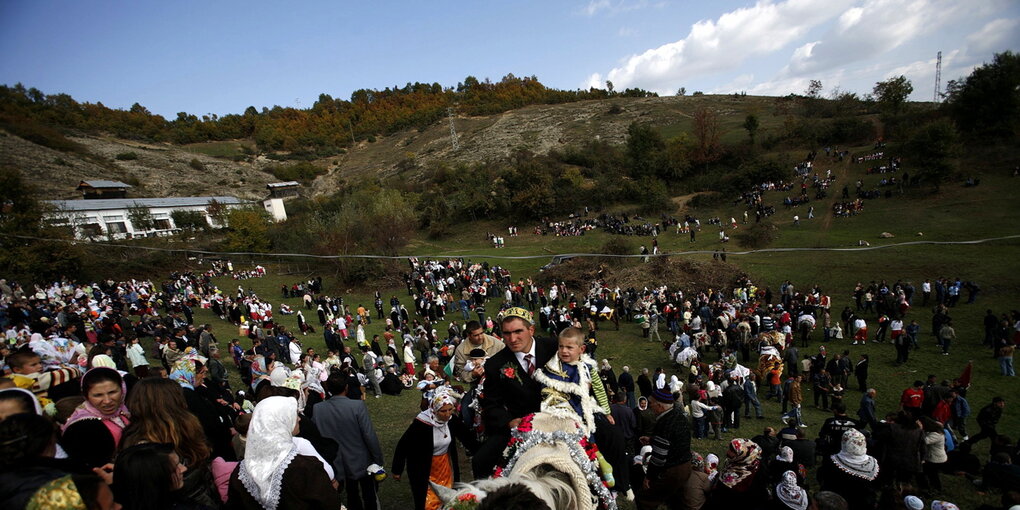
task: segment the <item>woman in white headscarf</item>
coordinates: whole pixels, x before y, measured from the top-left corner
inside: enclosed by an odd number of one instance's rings
[[[879,465],[875,458],[867,454],[866,440],[863,434],[854,428],[843,433],[841,444],[841,451],[824,459],[817,474],[822,490],[835,492],[847,500],[849,508],[873,508],[877,502]]]
[[[776,499],[774,508],[784,510],[788,509],[797,510],[807,510],[809,503],[809,499],[806,490],[798,485],[797,480],[797,475],[792,470],[787,470],[782,475],[782,481],[776,487],[775,491]]]
[[[227,506],[233,509],[261,509],[272,510],[303,509],[334,509],[340,506],[339,496],[320,458],[305,454],[293,438],[298,426],[297,400],[289,397],[272,396],[264,399],[256,406],[248,432],[245,450],[245,457],[231,476]]]
[[[407,464],[408,478],[416,510],[434,510],[440,508],[441,502],[429,486],[429,482],[451,488],[454,482],[459,481],[459,473],[456,448],[453,440],[458,439],[471,453],[478,445],[473,435],[459,417],[454,414],[456,401],[449,391],[442,387],[436,391],[427,408],[418,415],[405,432],[397,444],[392,464],[394,480],[400,481],[405,463]]]

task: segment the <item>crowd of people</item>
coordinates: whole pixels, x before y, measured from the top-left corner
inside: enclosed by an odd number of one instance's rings
[[[499,464],[511,430],[527,416],[552,405],[541,389],[554,388],[598,446],[604,481],[645,509],[667,502],[694,508],[805,508],[806,503],[844,500],[853,508],[900,506],[940,493],[942,476],[960,471],[1008,498],[1018,482],[1016,445],[996,429],[1006,403],[1000,396],[977,412],[978,434],[967,435],[969,376],[942,381],[934,375],[905,389],[896,412],[878,419],[875,390],[868,385],[868,357],[852,360],[848,351],[799,356],[818,324],[826,343],[855,339],[916,345],[918,331],[902,324],[918,291],[908,282],[859,284],[851,294],[855,303],[838,320],[830,317],[830,299],[817,285],[800,292],[788,281],[775,292],[743,278],[726,290],[619,289],[598,280],[576,294],[561,284],[544,288],[526,280],[515,282],[504,268],[451,260],[411,260],[405,281],[415,306],[413,317],[394,295],[389,318],[376,294],[376,319],[385,322],[385,335],[365,338],[362,327],[373,319],[370,310],[322,294],[321,280],[313,279],[280,290],[317,310],[329,351],[325,359],[273,320],[273,306],[242,287],[229,294],[212,284],[213,273],[174,273],[164,282],[57,283],[28,289],[1,280],[4,378],[0,380],[0,446],[4,451],[0,496],[6,507],[21,508],[73,491],[87,508],[107,508],[115,501],[127,508],[337,508],[344,493],[348,508],[374,508],[386,462],[362,398],[419,389],[422,409],[400,441],[389,465],[395,480],[406,470],[416,508],[437,508],[440,503],[428,482],[449,486],[460,478],[455,439],[470,453],[474,478],[488,477]],[[643,336],[664,346],[668,369],[614,370],[608,360],[595,363],[600,323],[613,318],[640,323]],[[976,297],[976,284],[941,278],[920,285],[921,306],[934,305],[933,329],[946,352],[945,328],[964,288]],[[725,461],[690,450],[691,438],[721,438],[721,432],[735,433],[751,417],[780,420],[753,437],[732,440]],[[985,342],[1002,362],[1002,348],[1015,345],[1020,317],[988,313]],[[248,336],[220,348],[213,331],[221,326],[193,324],[193,308],[205,307]],[[817,406],[834,413],[811,439],[801,409],[809,390]],[[440,334],[436,329],[448,310],[483,311]],[[226,351],[241,376],[242,387],[231,387],[220,351]],[[987,438],[992,444],[992,459],[982,466],[970,447]],[[771,399],[783,403],[783,416],[765,417],[760,402]],[[849,418],[851,377],[861,394],[857,418]],[[756,367],[758,357],[774,350],[781,366]],[[872,334],[855,324],[873,315],[880,325]],[[804,476],[814,466],[818,484]],[[775,332],[778,343],[761,340]]]

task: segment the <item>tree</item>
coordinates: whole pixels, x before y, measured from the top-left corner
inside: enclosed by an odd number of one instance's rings
[[[686,94],[686,88],[684,87],[680,87],[677,94],[679,96],[685,96]]]
[[[816,99],[820,97],[820,94],[823,88],[822,82],[819,80],[810,80],[809,86],[806,90],[806,96],[813,99]]]
[[[999,137],[1016,136],[1020,127],[1020,54],[1007,52],[994,55],[993,62],[975,68],[971,75],[959,81],[951,80],[946,87],[947,107],[961,130],[969,135]]]
[[[225,247],[228,251],[243,252],[267,252],[271,244],[268,235],[270,220],[265,210],[257,207],[232,208],[227,214],[228,229]]]
[[[658,176],[661,170],[662,152],[666,146],[662,136],[649,125],[632,122],[628,128],[628,136],[626,146],[627,159],[632,175],[637,177],[648,176]]]
[[[147,231],[155,228],[155,221],[149,209],[135,202],[134,204],[127,209],[127,217],[135,231]]]
[[[743,128],[748,132],[750,143],[753,147],[756,133],[759,127],[759,121],[757,117],[753,114],[747,115],[743,124]]]
[[[718,115],[715,110],[703,107],[696,109],[693,115],[694,125],[694,134],[696,141],[696,145],[692,155],[692,161],[696,164],[707,164],[716,161],[721,156],[720,133],[720,124]]]
[[[940,190],[940,185],[956,171],[955,159],[960,152],[959,136],[951,120],[942,118],[925,125],[912,134],[904,144],[904,154],[916,169],[916,174],[920,181],[930,183],[936,192]]]
[[[63,228],[50,226],[44,219],[47,208],[35,198],[39,195],[34,188],[23,180],[18,170],[8,166],[0,166],[0,273],[9,279],[19,279],[27,282],[78,276],[81,270],[84,254],[80,246],[70,243],[70,230]]]
[[[208,228],[209,224],[203,211],[181,210],[176,210],[171,212],[171,218],[176,228],[187,230],[204,230]]]
[[[206,213],[216,227],[224,227],[228,225],[228,218],[229,208],[224,204],[214,199],[209,201]]]
[[[614,91],[614,85],[612,81],[607,80],[606,83],[606,88],[608,92],[612,95]]]
[[[910,81],[901,75],[882,82],[877,82],[873,90],[874,96],[877,98],[878,104],[883,113],[894,115],[901,113],[908,97],[913,91],[913,87]]]

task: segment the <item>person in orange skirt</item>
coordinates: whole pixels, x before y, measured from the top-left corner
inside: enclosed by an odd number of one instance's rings
[[[448,488],[459,480],[459,469],[455,439],[460,441],[469,452],[473,452],[479,444],[460,417],[455,415],[456,400],[447,388],[441,387],[436,392],[427,408],[417,415],[398,442],[392,463],[393,479],[399,482],[406,463],[409,483],[416,510],[437,510],[443,504],[429,486],[429,481]]]

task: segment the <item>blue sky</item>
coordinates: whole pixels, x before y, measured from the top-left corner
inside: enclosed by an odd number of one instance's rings
[[[310,106],[322,92],[345,99],[359,88],[382,88],[416,81],[454,86],[467,75],[498,80],[504,75],[537,76],[545,85],[563,89],[585,88],[612,80],[617,90],[635,86],[671,95],[680,87],[712,93],[744,92],[771,95],[802,93],[811,79],[822,80],[825,95],[837,89],[867,94],[876,82],[902,73],[914,82],[914,100],[932,99],[936,52],[943,51],[943,81],[963,76],[999,51],[1020,51],[1020,2],[1013,0],[793,0],[752,2],[672,0],[498,1],[363,2],[321,1],[286,2],[238,1],[85,2],[7,0],[0,2],[0,84],[22,83],[48,93],[65,92],[80,100],[124,109],[137,102],[171,119],[180,111],[196,114],[240,113],[248,106]]]

